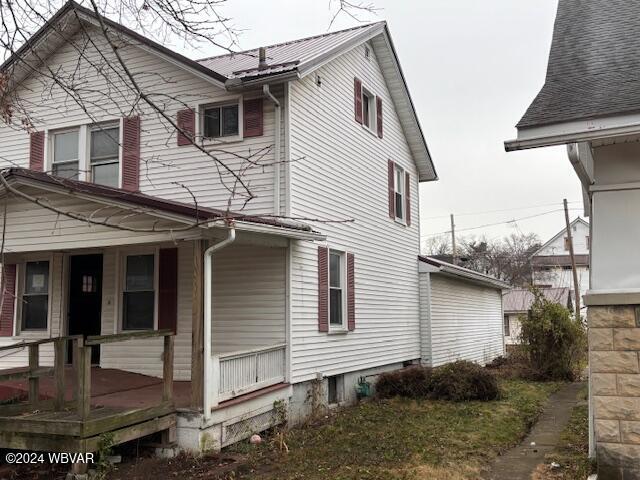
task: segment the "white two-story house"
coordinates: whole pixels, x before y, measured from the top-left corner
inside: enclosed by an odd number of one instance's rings
[[[10,77],[7,95],[15,111],[0,127],[3,292],[0,332],[0,369],[30,367],[29,389],[46,365],[66,371],[83,364],[88,373],[58,377],[87,396],[83,422],[107,408],[123,410],[146,407],[162,374],[174,382],[164,393],[166,422],[152,428],[172,428],[180,445],[189,449],[218,448],[274,423],[274,405],[287,405],[290,419],[302,418],[317,406],[353,400],[357,388],[366,396],[366,376],[421,358],[417,254],[419,250],[419,183],[438,179],[386,24],[381,22],[235,54],[193,61],[70,1],[0,69]],[[0,447],[26,445],[39,431],[14,421],[11,434],[0,431]],[[136,414],[124,425],[118,440],[132,437],[123,429],[153,420]],[[83,337],[76,347],[56,347],[46,339]],[[51,72],[78,86],[74,93],[53,80]],[[89,445],[98,427],[76,434]],[[152,335],[153,331],[174,333],[170,342]],[[54,389],[43,376],[37,387]],[[26,384],[16,380],[11,387],[18,392]]]

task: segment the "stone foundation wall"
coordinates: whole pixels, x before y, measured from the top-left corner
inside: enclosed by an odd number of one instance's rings
[[[598,465],[598,480],[640,479],[640,306],[590,306],[588,310],[590,370],[591,376],[591,393],[593,397],[596,450]]]

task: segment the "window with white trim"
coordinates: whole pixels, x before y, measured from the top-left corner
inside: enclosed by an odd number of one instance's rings
[[[346,306],[345,308],[346,296],[345,265],[345,256],[343,252],[331,250],[329,254],[329,325],[333,328],[344,328],[346,320]]]
[[[46,330],[48,326],[49,281],[49,261],[25,262],[24,275],[24,281],[21,306],[22,316],[21,331],[35,330]]]
[[[115,187],[120,187],[120,163],[121,159],[120,138],[120,122],[110,122],[104,124],[84,125],[70,129],[63,129],[49,132],[50,141],[48,167],[53,175],[65,178],[92,182],[98,184]]]
[[[215,138],[219,138],[235,136],[239,135],[240,130],[239,126],[240,120],[240,106],[238,101],[232,103],[206,106],[202,108],[202,127],[203,137],[208,139]]]
[[[394,191],[395,211],[395,215],[396,219],[404,223],[406,215],[405,208],[405,174],[403,169],[395,163],[394,170]]]
[[[111,124],[91,127],[90,132],[90,157],[89,161],[91,169],[91,179],[94,183],[114,187],[119,187],[120,166],[119,143],[119,124]]]
[[[363,87],[362,90],[363,125],[371,130],[374,130],[376,125],[376,112],[375,95],[370,92],[370,91]]]
[[[61,177],[75,179],[79,178],[80,165],[79,144],[80,133],[78,128],[70,130],[65,130],[53,133],[52,138],[52,174]]]
[[[155,319],[155,254],[135,254],[125,256],[123,295],[122,330],[147,330],[154,329]]]
[[[510,319],[508,315],[504,315],[503,320],[504,337],[505,336],[510,336]]]

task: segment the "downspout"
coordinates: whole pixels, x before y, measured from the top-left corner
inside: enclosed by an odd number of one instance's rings
[[[281,144],[281,105],[277,98],[272,94],[268,85],[263,85],[263,91],[264,95],[271,100],[274,105],[274,118],[275,122],[274,145],[274,177],[273,182],[274,186],[273,201],[273,213],[276,217],[280,215],[280,184]]]
[[[211,347],[212,307],[212,278],[213,254],[218,251],[234,242],[236,237],[236,233],[234,224],[230,222],[227,238],[207,248],[204,253],[204,306],[203,310],[204,314],[204,332],[203,339],[204,343],[203,348],[204,355],[203,374],[203,401],[204,417],[207,421],[211,416],[211,384],[212,362]]]

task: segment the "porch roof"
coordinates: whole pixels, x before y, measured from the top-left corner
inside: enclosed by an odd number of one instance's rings
[[[251,215],[217,209],[165,199],[149,195],[77,180],[68,179],[22,168],[9,168],[1,172],[0,196],[7,190],[18,194],[16,187],[25,186],[35,187],[54,192],[82,197],[111,206],[129,208],[136,213],[142,213],[171,219],[182,223],[193,224],[194,228],[224,227],[228,221],[233,221],[238,230],[257,231],[295,238],[310,239],[324,239],[323,235],[306,223],[275,217]],[[103,224],[108,227],[118,228],[117,225]]]

